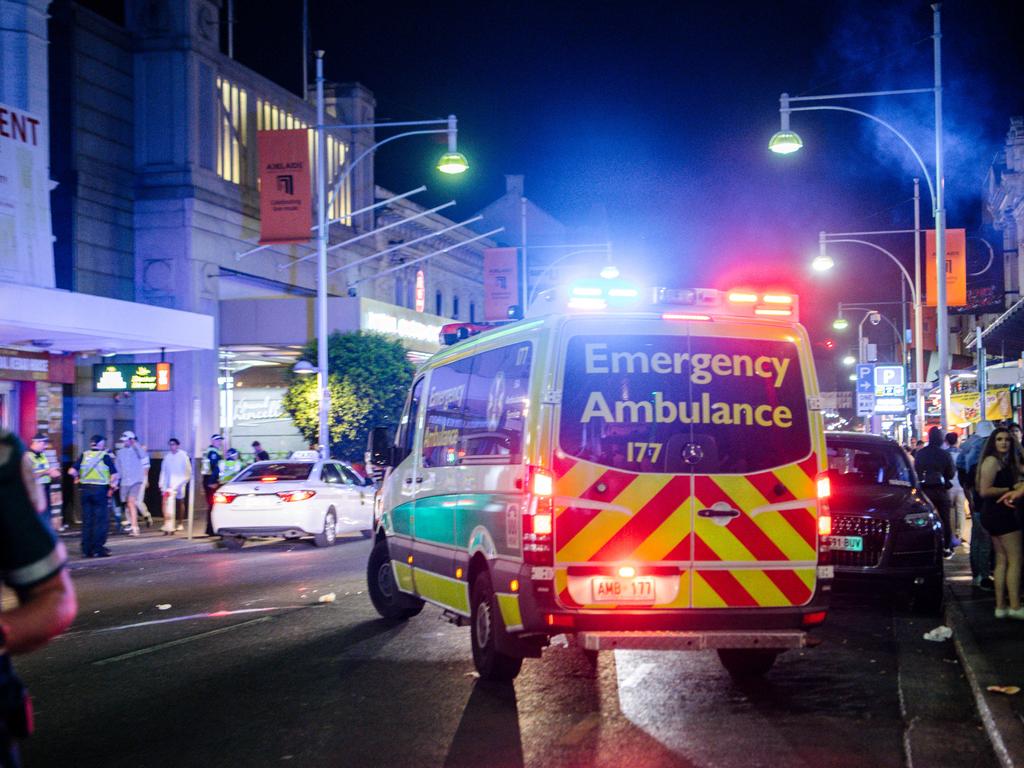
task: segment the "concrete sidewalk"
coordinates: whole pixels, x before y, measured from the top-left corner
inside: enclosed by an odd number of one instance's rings
[[[959,549],[954,558],[946,563],[946,623],[953,631],[953,642],[974,695],[978,711],[998,758],[1003,766],[1024,766],[1024,621],[1008,619],[997,620],[994,616],[994,594],[972,586],[968,554]],[[1014,695],[989,691],[988,686],[1018,686],[1023,690]]]
[[[72,570],[113,563],[120,559],[146,559],[166,556],[174,553],[217,546],[220,537],[206,537],[201,525],[195,526],[193,539],[189,540],[186,531],[178,531],[172,536],[164,536],[156,523],[153,528],[142,528],[139,536],[135,537],[119,534],[109,534],[106,544],[111,553],[111,558],[86,558],[81,554],[79,526],[71,526],[68,531],[58,533],[68,552],[69,565]]]

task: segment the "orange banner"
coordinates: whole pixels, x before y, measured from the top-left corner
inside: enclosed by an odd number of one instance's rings
[[[259,131],[257,135],[260,173],[260,244],[304,243],[310,241],[312,224],[311,175],[309,164],[308,133],[306,129]]]
[[[966,229],[946,229],[946,307],[960,307],[967,305],[966,254]],[[937,306],[936,295],[937,291],[936,280],[936,253],[935,230],[927,230],[925,263],[926,269],[926,306]]]
[[[484,321],[507,320],[509,307],[520,304],[518,280],[518,248],[485,248],[484,261]]]

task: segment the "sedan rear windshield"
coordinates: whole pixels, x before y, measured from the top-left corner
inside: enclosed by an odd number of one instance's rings
[[[828,438],[827,443],[828,467],[835,484],[842,486],[910,486],[913,482],[910,464],[904,452],[898,446],[885,444],[872,444],[867,442],[843,441]]]
[[[271,481],[271,478],[282,481],[296,481],[308,479],[314,464],[310,462],[272,462],[268,463],[257,463],[244,470],[233,482],[252,481]]]

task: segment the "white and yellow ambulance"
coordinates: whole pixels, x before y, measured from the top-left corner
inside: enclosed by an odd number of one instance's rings
[[[808,630],[824,621],[832,576],[826,543],[830,528],[824,435],[811,348],[793,295],[742,290],[654,289],[647,296],[637,288],[590,283],[542,293],[527,319],[460,340],[431,358],[417,373],[396,436],[373,430],[369,460],[388,469],[376,502],[375,543],[368,566],[369,593],[378,612],[392,620],[408,619],[433,602],[454,622],[470,624],[474,663],[484,679],[514,679],[525,657],[538,656],[553,636],[565,635],[589,652],[611,649],[714,649],[733,675],[763,674],[781,651],[815,644]],[[455,340],[467,333],[448,327]]]

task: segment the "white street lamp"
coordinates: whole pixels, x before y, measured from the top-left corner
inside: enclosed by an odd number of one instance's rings
[[[890,131],[907,147],[923,171],[931,196],[936,234],[936,282],[938,375],[941,397],[940,423],[945,432],[947,416],[947,384],[949,365],[948,312],[946,294],[946,219],[944,203],[944,158],[942,116],[941,26],[940,3],[931,5],[933,12],[933,88],[926,88],[790,97],[787,92],[780,95],[780,129],[769,142],[769,149],[778,154],[788,154],[799,150],[804,145],[799,136],[790,129],[790,113],[804,111],[838,111],[852,113],[876,122]],[[904,135],[888,122],[868,112],[843,106],[827,105],[792,107],[790,102],[816,102],[843,99],[917,94],[932,93],[934,97],[935,170],[934,181],[920,155]]]

